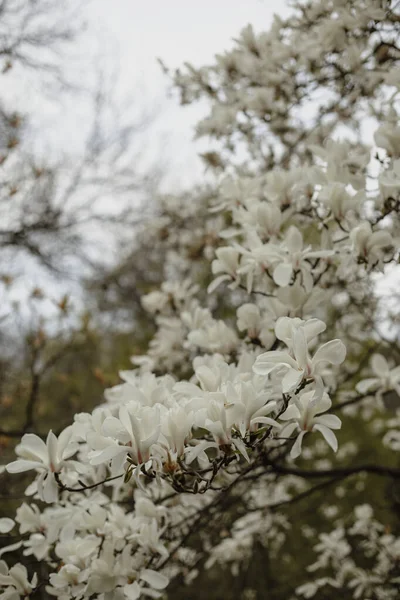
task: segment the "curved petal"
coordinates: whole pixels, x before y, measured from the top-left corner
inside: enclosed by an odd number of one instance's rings
[[[290,438],[292,434],[298,427],[298,426],[297,422],[290,422],[292,423],[288,423],[281,429],[280,433],[280,437],[283,438]]]
[[[377,389],[379,386],[380,381],[376,378],[369,378],[360,381],[357,383],[355,388],[357,392],[358,392],[363,395],[368,393],[369,391],[373,391]]]
[[[326,329],[326,324],[322,321],[313,317],[312,319],[307,320],[303,326],[306,336],[308,342],[316,337]]]
[[[140,574],[140,579],[147,583],[153,588],[158,590],[165,589],[169,583],[169,579],[164,575],[153,570],[148,569],[144,569]]]
[[[371,367],[374,373],[377,377],[382,378],[388,375],[389,371],[389,367],[386,358],[380,354],[372,354],[371,361]]]
[[[267,417],[260,416],[253,419],[252,419],[250,423],[251,425],[259,423],[267,424],[280,429],[281,425],[275,420],[271,418]]]
[[[277,319],[275,326],[275,334],[278,339],[285,342],[287,345],[291,344],[293,333],[294,326],[301,325],[302,321],[301,319],[297,318],[292,319],[292,318],[284,316]]]
[[[291,449],[290,456],[292,459],[296,459],[301,453],[303,437],[308,432],[304,431],[301,431],[298,436]]]
[[[253,370],[256,374],[263,375],[267,374],[277,365],[287,365],[297,370],[297,364],[295,360],[286,352],[278,351],[271,351],[262,354],[258,356],[253,366]]]
[[[342,424],[340,418],[335,415],[321,415],[323,416],[315,417],[314,420],[313,420],[315,424],[319,424],[329,428],[332,429],[340,429]]]
[[[319,362],[327,362],[331,364],[337,365],[341,364],[344,360],[346,356],[346,348],[342,341],[338,339],[336,339],[328,342],[319,347],[316,352],[312,360],[312,364],[314,368]]]
[[[316,430],[320,431],[326,441],[335,453],[336,452],[338,448],[338,444],[337,439],[334,433],[329,428],[324,425],[320,424],[315,424],[312,430]]]
[[[107,462],[117,456],[121,453],[128,453],[129,447],[114,445],[112,445],[99,452],[94,452],[91,456],[90,460],[90,464],[94,465],[98,465]]]
[[[15,522],[11,519],[6,517],[2,518],[0,518],[0,533],[4,534],[10,532],[13,528],[15,526]]]
[[[102,428],[102,432],[104,436],[114,438],[120,441],[125,443],[130,440],[130,435],[125,426],[121,422],[120,420],[115,417],[106,417],[103,423]]]
[[[30,434],[24,434],[21,440],[21,443],[17,445],[16,449],[16,453],[24,458],[34,460],[39,460],[43,462],[47,463],[48,458],[48,454],[47,447],[44,441],[36,435],[28,433]]]
[[[34,469],[40,468],[44,468],[43,462],[24,460],[19,459],[10,463],[6,467],[7,472],[12,473],[19,473]]]

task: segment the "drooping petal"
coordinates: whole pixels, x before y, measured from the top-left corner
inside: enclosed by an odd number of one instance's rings
[[[337,439],[334,433],[329,428],[324,425],[320,424],[315,424],[313,428],[313,430],[318,430],[323,436],[330,447],[331,447],[334,452],[336,452],[338,448],[338,444]]]
[[[12,473],[19,473],[39,468],[43,468],[44,466],[42,462],[33,461],[25,460],[20,459],[9,463],[6,467],[7,472]]]
[[[291,449],[290,456],[292,459],[296,459],[301,453],[303,437],[308,432],[304,431],[301,431],[295,441]]]
[[[219,286],[219,285],[225,281],[231,281],[232,277],[231,276],[226,274],[227,275],[221,275],[215,278],[209,285],[206,291],[210,294],[214,292]]]
[[[244,442],[239,438],[233,438],[232,441],[234,445],[246,460],[247,462],[251,462],[247,452]]]
[[[149,584],[153,588],[159,590],[165,589],[169,583],[169,579],[164,575],[153,570],[149,569],[144,569],[140,574],[140,579],[144,581]]]

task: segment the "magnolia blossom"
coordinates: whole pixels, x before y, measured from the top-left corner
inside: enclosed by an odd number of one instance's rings
[[[7,586],[8,590],[0,596],[6,600],[18,600],[29,596],[36,586],[38,581],[36,573],[29,582],[27,568],[19,563],[9,569],[4,561],[0,561],[0,586]]]
[[[278,351],[272,351],[264,353],[258,356],[253,368],[256,373],[260,375],[268,375],[273,371],[279,370],[282,374],[282,389],[283,393],[289,393],[295,391],[299,386],[303,380],[313,379],[316,375],[321,375],[323,370],[327,363],[333,365],[339,365],[344,361],[346,354],[346,349],[342,341],[338,339],[329,341],[318,348],[311,358],[309,354],[307,336],[304,327],[300,326],[293,332],[293,346],[292,350],[293,356],[288,352]]]
[[[308,391],[303,393],[298,397],[293,398],[284,412],[280,415],[280,419],[287,422],[280,432],[280,437],[290,437],[295,431],[299,431],[296,440],[291,449],[290,456],[294,459],[298,457],[301,453],[302,443],[305,434],[309,432],[318,431],[322,434],[329,446],[336,452],[338,447],[338,443],[332,429],[340,429],[341,425],[341,420],[335,415],[320,415],[328,411],[332,404],[329,396],[325,393],[316,393],[312,391]]]
[[[388,231],[380,230],[372,231],[371,223],[365,222],[360,225],[351,231],[350,238],[353,244],[353,249],[356,255],[370,263],[377,260],[381,257],[384,248],[387,248],[393,245],[392,237]]]
[[[377,393],[378,397],[382,398],[382,396],[386,391],[395,390],[400,395],[400,366],[390,369],[389,365],[385,357],[380,354],[374,354],[371,358],[370,363],[371,369],[375,377],[364,379],[358,382],[356,386],[357,391],[362,394],[366,394],[369,392]]]
[[[16,453],[21,458],[8,464],[6,468],[9,473],[18,473],[34,469],[41,471],[41,475],[37,480],[37,487],[40,498],[48,503],[56,500],[58,493],[58,487],[53,474],[58,473],[66,466],[72,462],[67,460],[76,453],[77,448],[77,444],[71,443],[72,427],[70,426],[63,431],[58,438],[50,431],[47,437],[46,443],[35,434],[25,434],[22,438],[21,443],[16,446]]]

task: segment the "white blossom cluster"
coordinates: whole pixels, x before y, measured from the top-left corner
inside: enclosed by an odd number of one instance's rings
[[[317,560],[307,568],[312,573],[331,567],[334,575],[330,576],[320,577],[297,588],[296,592],[301,598],[314,598],[319,591],[327,586],[337,590],[350,590],[354,599],[363,599],[376,598],[380,600],[389,600],[397,598],[400,582],[400,578],[397,563],[400,552],[400,538],[393,535],[390,530],[375,519],[371,505],[366,504],[355,507],[352,525],[346,527],[341,523],[329,533],[322,533],[319,537],[319,542],[315,545],[314,550],[318,556]],[[372,567],[365,568],[360,560],[360,555],[372,562]]]
[[[371,396],[382,412],[387,392],[400,393],[400,376],[386,344],[374,339],[374,277],[399,260],[400,168],[399,86],[400,77],[393,31],[400,18],[385,0],[317,0],[299,4],[287,22],[276,18],[270,31],[257,35],[247,26],[232,51],[217,57],[215,66],[175,74],[185,103],[204,95],[211,101],[211,114],[199,124],[198,133],[215,138],[219,152],[204,156],[216,170],[216,190],[187,207],[183,198],[163,197],[160,217],[149,225],[149,236],[164,245],[167,258],[166,280],[143,298],[143,308],[155,317],[157,330],[146,355],[132,358],[137,368],[120,373],[123,383],[105,392],[105,402],[90,414],[76,414],[74,423],[59,434],[49,433],[45,441],[33,433],[25,434],[16,449],[17,459],[6,466],[8,473],[37,473],[15,518],[0,521],[3,532],[20,531],[0,554],[18,550],[46,565],[48,577],[42,582],[22,564],[0,563],[0,599],[9,600],[27,597],[41,586],[60,599],[130,600],[162,596],[169,581],[182,572],[188,582],[197,575],[198,560],[206,565],[229,564],[236,573],[240,562],[249,559],[255,538],[277,555],[290,525],[278,508],[309,492],[304,473],[329,471],[339,444],[335,433],[343,424],[336,411]],[[315,549],[320,557],[308,570],[333,569],[334,574],[307,583],[296,591],[309,599],[324,585],[347,586],[355,598],[393,598],[398,579],[391,575],[398,556],[398,538],[385,532],[366,507],[358,507],[353,527],[322,535]],[[226,498],[241,499],[242,510],[235,511],[220,540],[200,534],[211,523],[216,527]],[[375,561],[369,574],[353,560],[347,535],[364,536],[362,550]],[[389,448],[398,450],[398,419],[390,419],[382,437]],[[367,335],[376,341],[370,362],[360,368],[362,348]],[[186,547],[186,539],[199,526],[200,548]],[[367,118],[375,139],[365,143],[361,125]],[[349,443],[337,461],[355,453]],[[303,471],[296,466],[299,460],[309,466]]]

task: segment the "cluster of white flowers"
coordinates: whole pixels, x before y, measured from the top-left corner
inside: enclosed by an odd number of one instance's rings
[[[370,505],[366,504],[355,507],[352,525],[346,527],[340,524],[328,534],[320,534],[319,540],[314,549],[318,556],[317,560],[307,568],[310,573],[330,567],[334,575],[330,577],[321,577],[298,587],[296,591],[300,597],[313,598],[322,589],[329,586],[337,590],[349,590],[355,599],[377,598],[381,600],[395,600],[398,596],[400,581],[398,566],[398,559],[400,552],[400,538],[392,534],[389,528],[384,526],[374,518],[373,510]],[[359,556],[365,561],[366,556],[371,566],[366,568]],[[359,546],[360,535],[363,541]]]
[[[316,0],[300,4],[288,21],[275,20],[270,32],[256,36],[250,27],[243,30],[234,50],[217,58],[216,66],[175,74],[185,102],[206,94],[212,102],[211,114],[199,125],[198,132],[219,139],[221,157],[212,156],[218,179],[215,192],[202,196],[197,205],[174,197],[162,198],[160,216],[149,226],[148,235],[165,245],[166,282],[143,297],[143,306],[155,319],[157,330],[146,355],[133,357],[134,370],[120,372],[123,383],[105,392],[106,402],[89,414],[77,414],[74,423],[57,436],[51,431],[45,440],[27,433],[16,448],[17,459],[5,467],[10,474],[33,470],[37,475],[25,494],[34,500],[19,507],[16,518],[21,539],[0,552],[17,550],[46,564],[48,580],[40,582],[21,565],[0,564],[0,597],[9,600],[26,597],[40,585],[59,599],[119,600],[161,596],[170,579],[181,572],[188,573],[206,552],[205,564],[228,563],[235,566],[251,554],[254,538],[278,552],[290,524],[276,509],[308,490],[294,461],[316,459],[311,468],[329,472],[338,442],[334,431],[341,428],[341,419],[329,409],[356,402],[367,395],[380,400],[389,391],[400,393],[400,374],[384,357],[385,346],[376,342],[369,368],[359,369],[360,348],[375,316],[361,309],[373,293],[373,277],[399,258],[400,160],[400,128],[394,123],[399,111],[398,99],[400,79],[391,29],[399,18],[385,0]],[[363,535],[368,542],[364,550],[377,560],[373,574],[367,574],[350,559],[351,547],[342,526],[319,538],[317,562],[309,569],[333,568],[337,579],[322,578],[298,588],[298,594],[311,598],[324,585],[348,586],[355,598],[396,598],[391,591],[399,581],[391,574],[399,542],[368,517],[368,527],[363,527],[365,509],[358,508],[350,535]],[[192,528],[213,525],[218,530],[218,510],[224,510],[224,498],[240,498],[245,511],[234,512],[224,540],[201,539],[201,549],[184,548]],[[374,119],[376,151],[363,142],[358,123],[365,112]],[[246,145],[245,161],[238,165],[235,155],[237,137]],[[379,59],[377,49],[380,38],[387,40],[387,54]],[[399,443],[392,429],[385,438],[389,447]],[[8,518],[0,524],[5,533],[17,526]],[[342,460],[354,450],[342,451]]]

